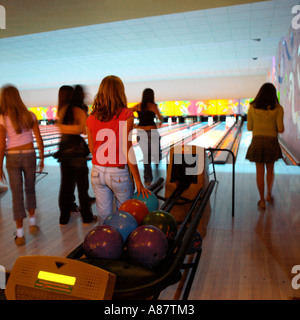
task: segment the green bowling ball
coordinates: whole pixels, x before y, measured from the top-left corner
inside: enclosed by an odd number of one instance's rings
[[[151,225],[156,227],[160,229],[165,235],[168,240],[172,240],[176,237],[177,231],[177,224],[175,218],[169,213],[165,211],[161,210],[151,211],[144,219],[143,218],[142,225]]]

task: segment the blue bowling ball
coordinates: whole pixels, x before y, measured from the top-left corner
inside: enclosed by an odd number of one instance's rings
[[[138,193],[136,191],[133,196],[133,199],[137,199],[145,203],[149,210],[149,212],[155,211],[157,210],[159,206],[159,202],[155,194],[152,193],[148,195],[148,199],[145,195],[144,199],[142,194],[141,193],[138,197]]]
[[[194,235],[193,239],[189,247],[187,254],[194,254],[200,251],[201,251],[202,247],[202,239],[201,235],[198,230],[197,230]]]
[[[104,220],[103,225],[106,225],[111,226],[118,230],[122,237],[124,241],[125,242],[128,236],[133,230],[137,228],[138,225],[136,220],[130,213],[123,211],[116,211],[112,213]]]

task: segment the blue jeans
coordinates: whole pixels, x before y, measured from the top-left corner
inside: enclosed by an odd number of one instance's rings
[[[104,218],[108,215],[113,212],[113,199],[115,196],[116,202],[117,210],[121,204],[133,196],[134,188],[133,182],[130,177],[129,171],[127,165],[123,166],[125,168],[113,167],[108,167],[93,165],[91,176],[91,182],[96,199],[96,204],[97,210],[99,217]]]
[[[28,153],[24,153],[20,151],[19,153],[11,154],[6,154],[6,164],[12,196],[13,208],[13,212],[14,220],[22,219],[26,217],[26,213],[25,209],[36,209],[36,195],[35,191],[36,171],[36,156],[35,151]],[[23,176],[24,174],[25,194],[25,206],[24,204],[23,181]]]

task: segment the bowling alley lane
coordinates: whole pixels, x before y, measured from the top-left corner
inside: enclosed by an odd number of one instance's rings
[[[206,132],[190,142],[189,143],[189,144],[198,146],[206,148],[215,148],[219,141],[221,141],[225,134],[228,129],[225,124],[224,122],[221,122]]]
[[[217,186],[214,190],[210,201],[211,211],[205,213],[200,224],[201,234],[203,239],[202,254],[190,294],[188,299],[206,300],[288,300],[299,296],[299,292],[290,285],[294,276],[291,271],[294,266],[299,264],[300,250],[299,244],[300,216],[299,212],[300,200],[300,177],[299,166],[287,166],[282,159],[275,163],[275,179],[273,193],[275,200],[273,204],[268,204],[265,212],[257,209],[258,194],[256,188],[255,164],[244,159],[253,134],[247,130],[246,122],[242,129],[242,136],[236,161],[235,216],[231,219],[231,188],[232,164],[216,165]],[[166,289],[161,295],[161,299],[172,299],[180,296],[180,292],[173,286]]]
[[[161,146],[163,157],[165,157],[166,156],[171,145],[175,145],[177,143],[184,142],[184,139],[188,139],[187,138],[192,136],[192,134],[202,129],[207,126],[207,122],[202,122],[200,123],[195,123],[191,125],[187,125],[185,124],[178,127],[173,128],[173,126],[169,128],[169,131],[165,131],[162,135],[160,130],[159,132],[161,136]],[[134,149],[135,151],[137,162],[142,162],[143,158],[142,152],[138,144],[136,144]]]

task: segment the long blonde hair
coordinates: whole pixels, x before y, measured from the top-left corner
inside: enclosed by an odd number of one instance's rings
[[[23,102],[20,96],[20,94],[17,88],[11,85],[7,85],[2,87],[0,98],[0,114],[5,115],[9,117],[17,134],[21,134],[23,129],[29,130],[29,129],[33,128],[34,122],[32,115]]]
[[[118,116],[122,108],[127,108],[127,99],[125,93],[124,85],[122,81],[118,76],[111,75],[104,78],[101,83],[99,87],[98,93],[96,95],[92,106],[92,110],[91,114],[95,116],[99,120],[105,122],[110,121],[115,115]]]

